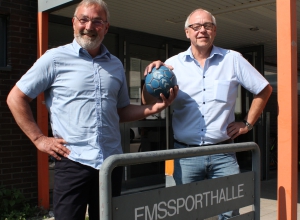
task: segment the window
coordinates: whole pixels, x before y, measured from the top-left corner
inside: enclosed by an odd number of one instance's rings
[[[7,27],[6,29],[7,23],[7,16],[3,15],[0,15],[0,48],[0,68],[7,67],[7,39],[6,41],[7,33]]]

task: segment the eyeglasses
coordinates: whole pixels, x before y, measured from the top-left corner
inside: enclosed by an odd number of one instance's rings
[[[193,29],[195,31],[199,31],[202,27],[203,26],[205,30],[212,30],[214,25],[214,24],[215,23],[207,22],[203,24],[197,23],[189,25],[188,27]]]
[[[108,23],[108,21],[104,21],[100,19],[90,19],[86,17],[80,19],[76,16],[73,16],[77,18],[81,25],[85,25],[89,22],[91,21],[91,22],[94,26],[98,26],[99,27],[107,23]]]

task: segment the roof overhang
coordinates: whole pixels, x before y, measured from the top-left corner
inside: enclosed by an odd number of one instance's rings
[[[82,0],[38,0],[38,12],[46,12],[44,11],[50,12],[63,8],[76,4],[77,4]]]

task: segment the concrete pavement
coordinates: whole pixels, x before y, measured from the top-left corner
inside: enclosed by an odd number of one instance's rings
[[[277,175],[276,171],[272,171],[269,180],[267,180],[261,181],[261,198],[260,203],[261,201],[260,208],[260,220],[277,220]],[[298,212],[297,213],[297,220],[300,220],[300,207],[299,180],[299,174],[298,176],[298,201],[297,208]],[[252,206],[241,209],[240,212],[243,213],[252,210]]]

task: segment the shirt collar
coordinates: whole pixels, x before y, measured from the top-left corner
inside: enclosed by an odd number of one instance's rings
[[[224,55],[219,47],[217,47],[213,45],[212,51],[211,52],[208,58],[206,59],[210,59],[216,55],[224,56]],[[191,60],[195,59],[192,53],[191,46],[183,53],[183,58],[184,56],[186,61],[190,59],[193,59]]]
[[[101,53],[97,55],[98,58],[102,57],[106,57],[105,56],[110,59],[111,59],[111,55],[107,48],[102,44],[101,43],[100,49]],[[80,51],[84,50],[77,42],[75,38],[72,43],[74,49],[78,56],[79,56],[80,52]]]

